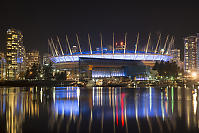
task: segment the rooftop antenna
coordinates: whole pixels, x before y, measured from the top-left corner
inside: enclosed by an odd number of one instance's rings
[[[166,39],[163,50],[163,54],[164,54],[166,46],[169,36],[168,34],[166,38]]]
[[[58,52],[56,48],[55,49],[55,45],[52,38],[51,39],[51,43],[53,46],[56,56],[58,56]]]
[[[88,39],[90,48],[90,52],[92,55],[92,49],[91,45],[90,36],[88,32]]]
[[[149,52],[148,51],[148,47],[150,42],[151,34],[150,32],[149,35],[147,45],[145,53]]]
[[[80,53],[82,54],[82,53],[79,40],[78,35],[76,33],[76,37],[79,48]]]
[[[102,38],[102,34],[100,33],[101,45],[101,52],[103,56],[103,43]]]
[[[137,51],[137,48],[139,40],[139,32],[138,32],[136,45],[135,50],[135,55]]]
[[[72,54],[72,53],[69,42],[67,34],[66,35],[66,39],[67,43],[70,53],[71,56]]]
[[[125,45],[124,50],[124,54],[126,54],[126,46],[127,42],[126,44],[127,35],[127,31],[125,34]]]
[[[161,33],[160,33],[156,47],[155,52],[156,54],[160,41],[161,37]]]
[[[63,56],[64,54],[63,49],[62,49],[60,41],[58,36],[57,35],[57,40],[61,50],[62,54]]]
[[[113,56],[114,54],[114,31],[113,33]]]

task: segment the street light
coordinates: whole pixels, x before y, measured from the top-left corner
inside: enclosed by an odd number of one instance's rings
[[[192,72],[191,75],[193,78],[197,78],[197,73],[196,72]]]

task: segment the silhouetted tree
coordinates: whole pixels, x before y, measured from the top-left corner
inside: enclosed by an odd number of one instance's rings
[[[30,79],[30,78],[29,75],[30,77],[30,72],[29,68],[28,68],[25,73],[25,79]]]
[[[53,72],[52,63],[48,64],[50,65],[44,65],[43,68],[43,75],[45,80],[51,80],[53,77]]]
[[[180,68],[177,66],[176,62],[166,62],[162,61],[160,62],[156,62],[153,68],[153,70],[157,70],[160,77],[161,76],[171,78],[171,77],[175,78],[177,77],[179,72],[181,72]]]
[[[32,65],[30,72],[31,70],[30,74],[30,78],[33,79],[37,79],[39,75],[38,70],[38,65],[34,64],[33,63],[33,67]]]
[[[25,73],[25,79],[39,79],[40,77],[41,71],[41,67],[37,64],[33,64],[33,65],[30,70],[29,68],[28,68]]]
[[[62,73],[56,73],[55,75],[55,79],[58,80],[66,80],[66,73],[64,72],[60,72]]]

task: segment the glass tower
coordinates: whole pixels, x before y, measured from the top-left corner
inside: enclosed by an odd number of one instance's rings
[[[24,63],[25,55],[25,49],[23,45],[23,36],[21,32],[15,29],[8,29],[7,32],[6,52],[6,60],[7,64],[6,75],[6,79],[11,80],[21,79],[19,78],[22,76],[20,76],[25,70],[25,61]]]

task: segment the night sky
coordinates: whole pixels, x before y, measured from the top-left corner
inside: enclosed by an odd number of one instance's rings
[[[65,3],[54,0],[53,2],[47,2],[29,1],[25,2],[15,1],[14,2],[5,0],[0,2],[0,24],[1,36],[0,45],[3,46],[3,33],[8,26],[13,27],[22,31],[24,35],[24,44],[27,49],[38,49],[42,54],[48,52],[48,44],[47,42],[48,38],[54,38],[58,35],[64,48],[66,48],[65,35],[68,34],[71,46],[76,43],[75,37],[75,33],[79,34],[81,44],[84,50],[88,49],[87,33],[89,32],[91,37],[91,41],[93,45],[93,49],[99,46],[99,33],[102,32],[103,36],[104,45],[109,45],[112,41],[112,32],[115,32],[116,36],[116,41],[124,41],[124,33],[128,32],[127,40],[128,50],[134,47],[137,33],[140,32],[140,50],[147,42],[148,33],[152,32],[152,43],[157,41],[157,35],[162,32],[162,43],[164,42],[167,34],[175,36],[175,47],[183,50],[183,38],[190,35],[195,35],[199,30],[199,4],[192,1],[180,2],[176,3],[171,1],[147,2],[143,1],[139,2],[134,1],[128,2],[121,0],[120,2],[114,1],[95,1],[89,2],[83,1],[66,1]]]

